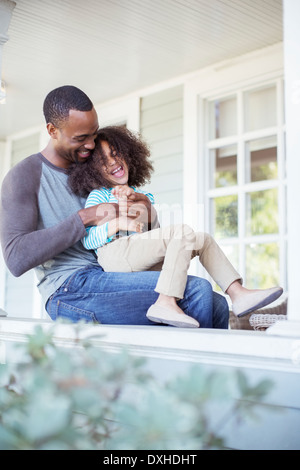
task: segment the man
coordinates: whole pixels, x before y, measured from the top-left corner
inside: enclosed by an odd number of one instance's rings
[[[80,241],[86,234],[86,226],[101,224],[115,216],[119,206],[115,204],[105,204],[84,209],[84,199],[74,195],[68,185],[68,167],[74,163],[82,163],[91,156],[98,128],[97,114],[90,99],[78,88],[71,86],[62,86],[50,92],[44,102],[44,114],[50,139],[45,149],[24,159],[7,173],[2,186],[1,207],[1,240],[4,259],[13,275],[19,276],[34,267],[39,281],[38,286],[48,313],[52,319],[65,318],[74,322],[81,320],[106,324],[153,324],[146,317],[147,310],[155,301],[158,295],[154,290],[159,273],[155,271],[124,273],[106,273],[99,266],[93,252],[85,249]],[[228,306],[224,297],[213,292],[209,282],[200,278],[189,276],[184,299],[179,302],[181,309],[200,322],[201,327],[228,328]],[[137,192],[129,204],[129,215],[137,214],[155,226],[156,214],[150,202],[141,201]]]

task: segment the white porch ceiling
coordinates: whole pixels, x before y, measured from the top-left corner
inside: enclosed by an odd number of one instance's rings
[[[282,0],[15,0],[17,5],[14,9],[9,29],[9,40],[3,47],[2,78],[7,84],[7,103],[0,106],[0,139],[8,135],[43,123],[42,108],[43,99],[50,90],[63,84],[73,84],[83,89],[97,104],[154,84],[194,71],[219,61],[232,58],[282,41]]]

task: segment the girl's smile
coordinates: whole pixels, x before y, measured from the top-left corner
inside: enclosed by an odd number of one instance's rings
[[[115,169],[112,171],[111,170],[111,175],[114,177],[119,178],[123,177],[125,173],[124,169],[122,165],[119,166]]]
[[[102,149],[106,157],[106,164],[103,169],[105,174],[105,177],[112,186],[128,184],[128,168],[126,162],[115,156],[111,152],[108,142],[102,140],[101,145]]]

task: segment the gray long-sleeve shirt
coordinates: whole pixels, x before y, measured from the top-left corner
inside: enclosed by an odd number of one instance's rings
[[[89,264],[98,265],[94,253],[85,249],[80,240],[87,233],[78,212],[84,207],[85,199],[78,197],[72,193],[67,184],[67,175],[66,171],[51,164],[42,154],[38,153],[26,158],[10,170],[4,179],[1,192],[1,241],[4,259],[9,269],[14,276],[19,276],[34,267],[39,282],[38,287],[45,303],[52,293],[75,271]]]

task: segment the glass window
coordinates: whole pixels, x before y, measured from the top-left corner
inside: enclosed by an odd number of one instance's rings
[[[276,137],[270,137],[251,141],[246,144],[246,176],[245,178],[246,182],[253,182],[273,179],[277,179],[278,175],[277,156],[277,146]]]
[[[245,285],[250,288],[266,288],[277,284],[287,288],[286,267],[286,211],[278,208],[286,208],[285,137],[284,123],[279,119],[285,112],[277,112],[279,104],[284,102],[282,94],[282,81],[278,80],[267,86],[256,87],[251,90],[237,90],[235,95],[211,100],[207,107],[210,139],[207,144],[207,153],[210,162],[207,167],[209,212],[209,231],[214,236],[245,281]]]
[[[252,192],[247,194],[246,199],[246,233],[248,236],[272,234],[278,233],[279,228],[278,221],[278,192],[277,188]]]
[[[275,242],[269,243],[258,244],[252,243],[246,246],[246,274],[245,285],[249,288],[259,289],[281,284],[280,283],[279,266],[279,250],[278,243]]]
[[[209,135],[210,139],[220,138],[229,136],[237,134],[237,102],[236,97],[231,97],[225,99],[212,101],[209,105],[210,129]]]
[[[217,197],[212,200],[212,211],[214,215],[212,219],[214,225],[211,233],[213,233],[215,237],[219,238],[236,237],[238,234],[238,199],[237,195],[230,195],[228,196]]]
[[[210,188],[219,187],[223,187],[235,185],[237,184],[237,145],[227,146],[216,149],[210,150],[210,177]]]
[[[263,88],[245,93],[245,131],[252,131],[268,127],[275,126],[277,123],[276,89],[276,86],[269,87]]]

